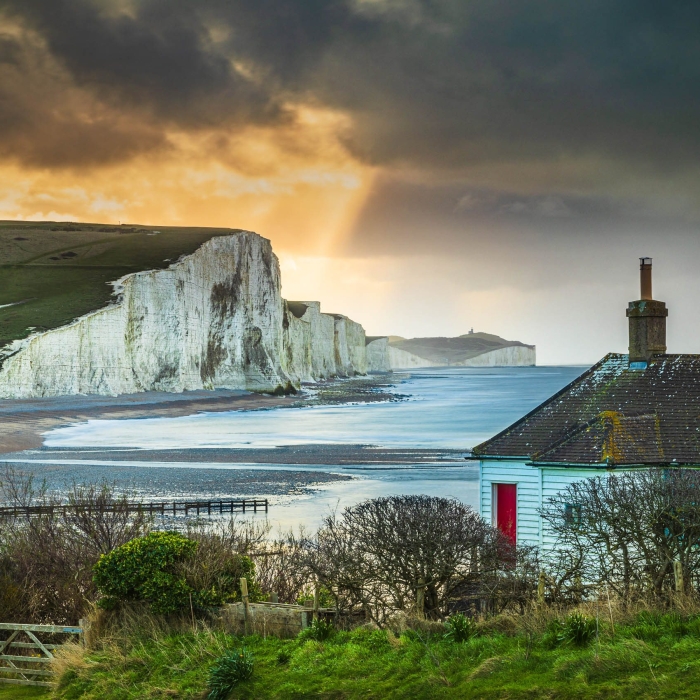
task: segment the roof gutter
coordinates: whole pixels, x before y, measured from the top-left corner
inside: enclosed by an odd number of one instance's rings
[[[540,468],[545,467],[559,467],[563,468],[572,467],[581,467],[585,468],[613,470],[619,468],[627,469],[640,468],[700,468],[700,464],[696,463],[681,463],[675,462],[653,463],[610,463],[606,462],[594,463],[552,462],[548,462],[529,460],[526,465]]]
[[[470,460],[482,460],[505,461],[527,461],[531,459],[531,455],[511,456],[489,455],[483,454],[485,455],[471,453],[469,456],[465,457],[465,459]]]

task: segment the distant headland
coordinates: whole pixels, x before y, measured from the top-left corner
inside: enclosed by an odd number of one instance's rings
[[[422,367],[455,366],[480,367],[487,366],[534,366],[536,362],[536,347],[517,341],[508,341],[496,335],[473,331],[457,337],[428,337],[407,339],[399,336],[367,337],[367,351],[368,365],[372,371],[388,371]]]

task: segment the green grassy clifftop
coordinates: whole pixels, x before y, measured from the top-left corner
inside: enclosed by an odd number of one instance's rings
[[[119,226],[85,223],[0,221],[0,347],[27,336],[34,330],[49,330],[69,323],[75,318],[103,307],[111,301],[113,289],[110,283],[127,274],[152,269],[163,269],[182,256],[191,254],[212,237],[236,233],[235,229],[146,226],[128,224]]]

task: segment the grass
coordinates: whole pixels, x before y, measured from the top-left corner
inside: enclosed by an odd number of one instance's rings
[[[0,225],[0,305],[17,304],[0,309],[0,348],[13,340],[25,338],[33,329],[44,330],[59,327],[79,316],[102,307],[110,301],[112,292],[111,282],[126,274],[149,269],[163,269],[182,255],[190,254],[212,237],[234,232],[228,229],[163,227],[127,225],[123,226],[45,222],[22,222],[2,221]]]
[[[255,698],[293,699],[302,698],[352,699],[463,698],[550,698],[696,698],[700,693],[700,617],[642,613],[626,625],[616,625],[615,634],[601,622],[600,635],[583,648],[561,643],[552,634],[516,635],[485,631],[461,644],[437,634],[406,632],[400,635],[361,628],[352,632],[338,632],[326,641],[263,639],[259,637],[236,638],[217,632],[179,633],[116,645],[92,654],[64,672],[53,698],[116,700],[169,698],[205,698],[208,673],[217,658],[227,650],[244,646],[254,655],[253,677],[237,686],[230,698],[250,699]]]
[[[3,685],[0,686],[0,700],[22,700],[25,698],[49,698],[49,690],[44,688],[20,686],[16,685]]]

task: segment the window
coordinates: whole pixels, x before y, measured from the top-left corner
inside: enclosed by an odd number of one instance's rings
[[[573,504],[567,503],[565,505],[564,512],[565,522],[569,525],[575,528],[580,527],[582,520],[582,506],[579,504]]]

